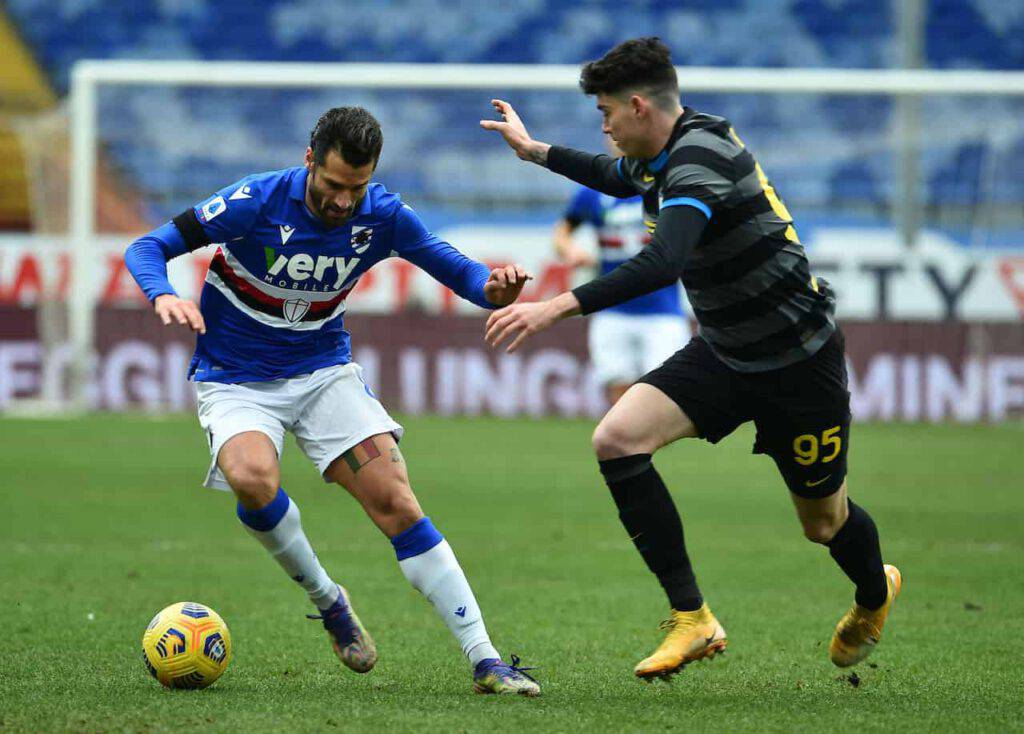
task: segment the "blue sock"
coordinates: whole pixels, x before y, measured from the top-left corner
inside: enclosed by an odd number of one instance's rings
[[[441,543],[445,539],[433,525],[429,517],[425,516],[408,528],[392,538],[391,542],[395,550],[398,562],[421,554]]]
[[[283,488],[279,488],[276,495],[272,501],[262,508],[253,510],[246,509],[240,502],[237,504],[236,513],[240,521],[252,529],[262,532],[266,532],[276,527],[288,510],[290,499]]]

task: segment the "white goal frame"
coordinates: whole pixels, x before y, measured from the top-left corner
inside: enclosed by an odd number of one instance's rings
[[[95,296],[87,285],[94,282],[91,254],[96,234],[97,135],[98,89],[106,85],[185,85],[194,86],[288,88],[493,89],[522,89],[565,90],[578,88],[579,66],[566,65],[217,62],[124,60],[83,60],[76,63],[71,72],[70,105],[71,148],[69,218],[74,278],[79,285],[68,296],[68,331],[73,350],[70,402],[65,407],[75,411],[87,410],[87,384],[95,359]],[[897,98],[899,119],[895,132],[901,159],[900,218],[905,240],[911,243],[915,230],[914,222],[916,167],[915,137],[921,134],[917,101],[927,95],[1024,95],[1024,72],[679,67],[680,86],[687,93],[761,93],[784,94],[883,95]],[[56,403],[56,395],[43,396],[44,402]]]

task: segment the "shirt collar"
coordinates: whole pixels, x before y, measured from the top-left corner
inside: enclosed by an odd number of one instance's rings
[[[292,180],[289,191],[290,198],[305,202],[305,190],[308,173],[308,169],[301,167]]]
[[[352,217],[353,218],[368,214],[372,211],[371,192],[372,182],[368,186],[363,198]]]
[[[669,153],[672,147],[679,138],[684,133],[685,124],[694,116],[695,112],[692,108],[684,107],[683,112],[678,118],[675,123],[669,138],[665,145],[659,154],[653,158],[647,160],[645,163],[646,169],[652,173],[656,173],[662,170],[668,161]]]

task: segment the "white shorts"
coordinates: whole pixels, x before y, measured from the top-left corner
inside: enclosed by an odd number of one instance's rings
[[[197,382],[198,415],[201,426],[207,433],[212,460],[203,486],[231,491],[216,462],[220,449],[232,437],[242,432],[257,431],[269,436],[281,457],[286,430],[294,434],[300,447],[322,475],[333,461],[355,445],[373,435],[391,432],[399,441],[404,429],[391,418],[362,379],[362,368],[354,363],[324,368],[306,375],[272,381],[231,384]]]
[[[638,315],[610,312],[600,312],[590,317],[588,336],[589,351],[599,383],[603,385],[618,384],[630,384],[665,361],[668,357],[684,347],[690,338],[690,328],[686,317],[677,315]]]

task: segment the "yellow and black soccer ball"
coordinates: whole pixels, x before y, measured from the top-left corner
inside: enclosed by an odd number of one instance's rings
[[[142,641],[143,659],[149,673],[163,685],[170,688],[198,689],[208,687],[226,670],[231,658],[231,640],[228,628],[221,617],[209,607],[193,602],[179,602],[165,608],[156,614],[144,632]]]

